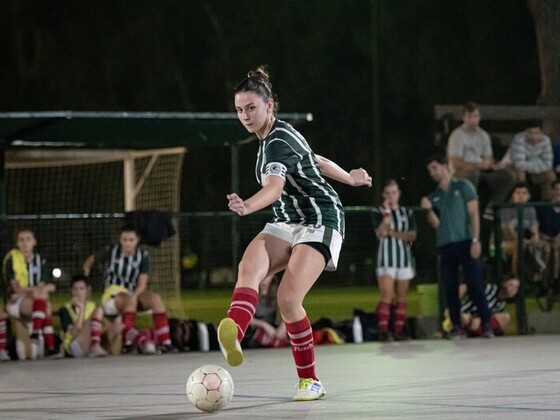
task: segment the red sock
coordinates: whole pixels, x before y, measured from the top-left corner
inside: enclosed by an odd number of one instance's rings
[[[156,344],[160,345],[161,344],[171,344],[170,336],[170,332],[168,319],[166,313],[153,313],[153,325],[155,330],[156,336]]]
[[[395,332],[396,334],[400,334],[403,330],[406,319],[407,309],[407,302],[397,302],[396,304],[395,315]]]
[[[54,331],[52,323],[52,319],[50,316],[46,316],[43,328],[44,339],[45,341],[45,346],[47,350],[52,351],[54,350],[55,344],[54,335]]]
[[[377,308],[378,328],[379,333],[388,333],[388,327],[391,311],[391,304],[389,303],[379,301]]]
[[[315,362],[312,327],[307,316],[301,320],[294,323],[286,323],[286,327],[290,338],[292,348],[292,352],[296,366],[297,373],[299,378],[313,378],[314,380],[318,380],[315,371]]]
[[[32,326],[34,334],[38,334],[42,331],[45,324],[46,313],[47,305],[47,301],[42,299],[34,299],[32,307]]]
[[[490,325],[491,327],[494,332],[499,331],[501,330],[501,326],[499,322],[495,316],[493,315],[490,319]]]
[[[124,343],[133,343],[134,341],[132,338],[128,337],[130,331],[138,333],[135,327],[134,329],[136,317],[136,313],[132,312],[124,312],[122,315],[122,322],[123,326],[122,335]]]
[[[5,319],[0,319],[0,351],[6,350],[7,342],[7,324]]]
[[[101,343],[102,328],[102,324],[99,320],[92,318],[90,321],[90,344],[92,347]]]
[[[258,300],[258,292],[253,289],[244,287],[239,287],[234,289],[231,300],[230,307],[226,315],[236,323],[238,330],[238,340],[241,342],[248,326],[255,313]]]

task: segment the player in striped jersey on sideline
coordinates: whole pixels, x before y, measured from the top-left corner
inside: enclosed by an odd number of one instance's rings
[[[258,285],[266,278],[285,269],[277,293],[278,306],[288,334],[299,380],[294,401],[317,400],[326,394],[324,388],[316,375],[312,328],[302,304],[306,295],[323,270],[335,270],[344,235],[344,210],[337,194],[325,177],[354,186],[371,185],[371,177],[361,168],[347,172],[329,160],[314,154],[304,137],[289,124],[276,118],[278,103],[272,92],[267,69],[261,65],[235,87],[235,107],[239,120],[248,131],[255,134],[259,140],[255,175],[262,188],[245,201],[235,193],[227,195],[229,209],[242,217],[272,205],[274,218],[249,244],[238,267],[237,281],[226,318],[221,321],[218,328],[218,340],[228,363],[233,366],[239,365],[244,361],[240,343],[255,312],[258,301]]]
[[[149,275],[149,254],[147,250],[140,247],[140,234],[136,226],[129,224],[124,224],[121,229],[119,243],[108,247],[105,252],[100,255],[90,255],[83,264],[83,274],[88,277],[96,260],[100,260],[104,262],[105,273],[102,303],[104,314],[108,316],[122,316],[124,352],[129,352],[135,347],[144,354],[154,354],[158,352],[167,352],[172,349],[169,328],[169,324],[164,303],[159,294],[147,290]],[[136,320],[136,315],[139,311],[152,310],[153,325],[155,332],[155,344],[150,332],[137,330],[135,326]]]
[[[376,271],[380,295],[380,299],[377,306],[378,328],[378,337],[381,342],[390,340],[389,329],[389,323],[391,312],[391,305],[395,302],[394,340],[400,340],[404,338],[403,332],[407,311],[407,297],[410,281],[415,276],[414,261],[412,250],[412,244],[416,239],[416,224],[413,211],[404,207],[399,204],[401,192],[396,180],[388,180],[384,185],[382,190],[383,204],[374,210],[373,219],[376,234],[379,240]]]
[[[55,343],[51,307],[48,295],[56,290],[55,284],[46,282],[46,275],[44,267],[45,261],[35,250],[37,243],[34,233],[28,229],[22,229],[16,233],[16,248],[11,249],[5,256],[3,262],[3,274],[8,286],[8,299],[6,310],[11,318],[30,318],[32,322],[31,344],[34,352],[38,357],[55,355]]]

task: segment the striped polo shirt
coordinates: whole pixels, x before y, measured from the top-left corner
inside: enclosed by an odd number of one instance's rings
[[[104,284],[105,288],[111,285],[115,285],[123,287],[133,292],[137,287],[140,274],[148,274],[149,270],[149,255],[147,250],[137,248],[136,252],[130,256],[123,255],[120,244],[115,244],[108,249],[105,255],[105,271]]]
[[[380,237],[377,256],[377,267],[396,268],[414,267],[414,263],[411,243],[389,236],[389,237]],[[391,210],[390,219],[390,226],[393,231],[403,232],[416,230],[416,223],[413,211],[404,207]],[[373,225],[377,228],[383,220],[383,215],[385,210],[382,206],[373,210]]]

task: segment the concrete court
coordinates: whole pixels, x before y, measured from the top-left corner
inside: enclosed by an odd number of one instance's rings
[[[219,352],[198,352],[157,356],[127,356],[80,360],[71,359],[4,363],[0,365],[0,419],[7,419],[256,419],[525,419],[560,419],[560,335],[539,335],[466,340],[454,342],[443,340],[413,340],[408,342],[351,344],[316,347],[319,374],[328,392],[324,400],[309,402],[293,402],[295,374],[289,349],[258,349],[245,351],[245,362],[241,367],[229,368],[235,383],[235,398],[224,410],[211,414],[200,412],[189,403],[185,395],[185,380],[194,368],[208,363],[226,366]]]

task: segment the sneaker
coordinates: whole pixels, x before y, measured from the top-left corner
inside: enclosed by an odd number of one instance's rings
[[[107,351],[99,344],[96,344],[90,348],[89,355],[90,358],[104,357],[108,355]]]
[[[11,359],[9,355],[6,350],[0,350],[0,362],[6,361],[10,361]]]
[[[169,343],[166,343],[156,346],[156,353],[158,354],[162,354],[171,353],[175,351],[175,347],[173,347],[173,345]]]
[[[320,381],[309,378],[300,378],[299,382],[297,386],[297,390],[296,394],[293,399],[295,401],[310,401],[319,399],[326,395],[326,391]]]
[[[495,335],[490,325],[486,324],[483,326],[482,337],[490,339],[495,337]]]
[[[396,341],[408,341],[409,337],[405,334],[402,332],[398,333],[394,333],[393,335],[393,339]]]
[[[221,351],[222,351],[227,361],[230,366],[240,366],[243,362],[243,354],[240,343],[237,338],[237,326],[231,318],[223,318],[219,325],[217,333]]]
[[[44,339],[42,333],[32,333],[30,336],[31,358],[34,359],[43,359],[45,354],[44,345]]]
[[[153,355],[157,353],[157,350],[155,344],[151,341],[145,341],[138,349],[141,354],[148,354]]]
[[[383,342],[387,342],[391,341],[391,337],[392,338],[389,332],[385,331],[383,332],[379,332],[378,335],[378,341]]]
[[[465,338],[465,334],[463,330],[460,328],[456,326],[454,326],[447,334],[447,338],[450,340],[461,340]]]
[[[134,346],[132,342],[128,341],[122,345],[122,354],[129,354],[133,352],[134,350]]]

